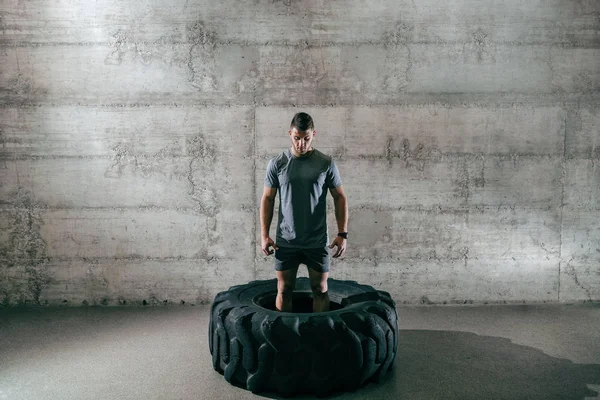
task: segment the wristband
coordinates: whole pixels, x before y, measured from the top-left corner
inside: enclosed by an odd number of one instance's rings
[[[345,239],[349,238],[348,237],[348,232],[340,232],[336,235]]]

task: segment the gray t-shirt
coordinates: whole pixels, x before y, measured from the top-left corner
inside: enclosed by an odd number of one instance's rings
[[[326,205],[327,189],[338,187],[342,184],[338,169],[331,157],[315,149],[308,155],[304,157],[295,157],[290,148],[269,161],[265,181],[265,185],[272,188],[278,188],[279,194],[279,214],[278,218],[276,242],[278,246],[296,248],[316,248],[323,247],[328,244],[328,235],[326,215]]]

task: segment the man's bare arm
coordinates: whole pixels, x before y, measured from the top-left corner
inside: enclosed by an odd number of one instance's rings
[[[330,192],[334,200],[335,214],[339,232],[347,232],[348,216],[348,209],[347,198],[344,191],[342,186],[338,186],[340,187],[330,189]]]
[[[338,228],[338,232],[347,232],[348,226],[348,205],[347,198],[341,185],[340,187],[330,189],[330,192],[334,200],[335,214],[337,224]],[[332,248],[337,246],[337,250],[333,257],[336,258],[340,257],[346,251],[346,239],[336,236],[336,237],[329,247]]]
[[[274,242],[270,237],[269,233],[273,215],[275,199],[277,192],[277,188],[272,188],[265,185],[261,201],[260,211],[261,231],[261,247],[266,256],[274,252],[270,249],[271,245],[274,249],[278,249]]]

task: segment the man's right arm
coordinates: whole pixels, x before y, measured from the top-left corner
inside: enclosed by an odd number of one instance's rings
[[[270,249],[271,245],[276,250],[278,249],[274,242],[270,237],[269,233],[273,215],[275,199],[277,192],[277,188],[273,188],[265,185],[261,201],[260,211],[261,231],[261,248],[266,256],[268,256],[274,252]]]

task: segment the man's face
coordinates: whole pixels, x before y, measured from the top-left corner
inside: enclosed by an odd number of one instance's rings
[[[294,127],[288,132],[292,141],[292,146],[296,153],[300,155],[304,155],[308,153],[311,148],[314,137],[316,133],[314,130],[306,131],[299,131]]]

